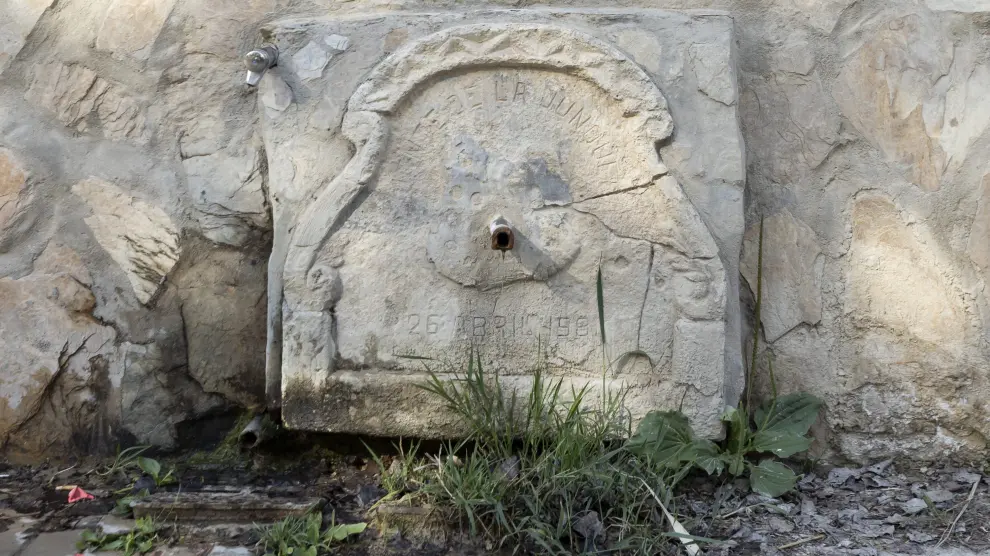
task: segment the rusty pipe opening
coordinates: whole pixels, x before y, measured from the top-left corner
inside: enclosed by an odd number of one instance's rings
[[[251,449],[258,447],[265,439],[267,431],[265,429],[263,415],[257,415],[251,420],[239,434],[239,438],[242,448]]]
[[[502,216],[497,216],[492,221],[489,228],[491,241],[491,248],[494,250],[499,250],[503,252],[513,249],[514,245],[514,233],[510,224]]]

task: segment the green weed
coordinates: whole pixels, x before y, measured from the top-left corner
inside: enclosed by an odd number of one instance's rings
[[[260,527],[261,538],[257,546],[264,556],[314,556],[329,552],[334,544],[344,541],[350,536],[363,532],[367,527],[366,523],[344,524],[337,524],[333,517],[329,528],[322,530],[322,514],[312,513],[305,517],[290,517],[265,527]]]
[[[804,393],[796,393],[771,400],[755,411],[755,424],[751,425],[748,415],[739,409],[729,408],[722,417],[727,427],[726,440],[720,444],[694,437],[686,418],[678,412],[650,412],[640,424],[635,435],[629,440],[628,449],[639,455],[681,472],[687,467],[697,467],[711,474],[720,474],[727,470],[734,477],[748,472],[752,489],[757,493],[777,497],[793,488],[798,478],[791,469],[777,461],[767,458],[755,464],[750,457],[762,453],[784,458],[807,450],[812,440],[806,435],[817,416],[821,403],[817,398]]]
[[[174,472],[174,467],[163,474],[161,463],[157,460],[150,458],[138,456],[132,459],[125,466],[121,466],[118,471],[127,476],[126,470],[137,470],[146,475],[152,479],[156,487],[166,486],[177,482]],[[116,491],[115,494],[125,494],[133,492],[136,487],[137,481],[141,478],[139,473],[131,473],[130,478],[132,484]],[[124,512],[119,515],[127,515],[124,511],[124,507],[119,504],[115,511]],[[142,489],[143,496],[148,496],[148,489]],[[125,497],[127,503],[135,498],[134,496]]]
[[[146,489],[142,489],[140,492],[117,499],[115,506],[111,511],[112,514],[122,517],[128,516],[132,513],[131,502],[150,496],[150,492]],[[126,491],[131,491],[133,487],[129,487]]]
[[[139,457],[136,461],[136,466],[144,473],[153,479],[157,487],[168,485],[176,482],[174,475],[174,469],[169,469],[166,473],[162,474],[162,467],[159,461],[151,458]]]
[[[151,517],[137,519],[133,528],[128,533],[112,534],[99,533],[87,530],[82,532],[82,538],[77,544],[77,549],[81,550],[106,551],[120,551],[126,556],[132,556],[136,554],[145,554],[151,552],[160,538],[158,533],[159,527]]]
[[[515,546],[517,551],[562,554],[608,551],[629,554],[657,554],[675,538],[685,544],[691,554],[697,553],[697,543],[714,541],[690,536],[670,511],[674,487],[694,468],[713,474],[748,475],[754,491],[774,497],[792,489],[798,477],[789,468],[772,458],[784,458],[807,450],[812,440],[806,436],[820,409],[820,400],[804,392],[778,397],[771,365],[772,398],[753,411],[749,411],[758,335],[756,331],[745,401],[723,413],[728,435],[722,444],[695,438],[686,417],[678,411],[650,411],[632,435],[624,393],[611,392],[603,381],[600,393],[589,387],[564,389],[562,380],[550,377],[546,365],[539,361],[532,372],[532,387],[524,397],[505,385],[498,373],[486,373],[479,352],[470,351],[465,372],[436,373],[427,366],[431,377],[420,387],[436,396],[469,427],[469,437],[434,458],[434,472],[419,491],[433,504],[450,508],[472,534],[483,535],[500,546]],[[599,267],[596,288],[600,333],[603,340],[603,377],[609,373],[605,347],[605,306],[601,271]],[[756,316],[759,327],[762,298],[762,228],[761,224]],[[760,453],[771,457],[755,462]]]
[[[193,465],[214,464],[228,464],[242,459],[243,455],[240,438],[240,434],[256,415],[250,411],[244,411],[239,416],[223,439],[219,442],[213,450],[208,452],[197,452],[191,455],[187,462]],[[267,430],[277,430],[277,425],[266,415],[263,421],[263,426]]]
[[[118,472],[122,472],[135,465],[137,460],[143,453],[151,448],[150,446],[135,446],[121,450],[118,445],[115,460],[108,466],[102,470],[94,471],[99,475],[104,476],[108,476]]]
[[[470,438],[447,448],[446,453],[434,457],[433,474],[420,491],[435,505],[451,508],[469,532],[521,551],[554,554],[588,553],[605,550],[634,554],[658,554],[671,539],[660,507],[672,505],[671,485],[679,479],[677,471],[624,449],[623,443],[629,432],[623,394],[603,389],[596,393],[589,385],[579,389],[564,389],[561,379],[547,377],[545,366],[535,368],[531,390],[523,397],[508,389],[495,373],[487,374],[480,358],[472,352],[466,373],[442,380],[435,374],[421,387],[443,399],[448,408],[470,425]]]
[[[378,503],[385,502],[396,498],[422,484],[423,472],[427,466],[423,465],[419,453],[421,442],[416,442],[411,444],[407,450],[399,439],[399,443],[394,445],[398,453],[390,465],[386,466],[382,457],[365,444],[370,456],[380,469],[381,486],[387,493]]]
[[[800,392],[778,397],[772,361],[767,361],[772,397],[766,402],[750,412],[757,357],[762,303],[763,242],[763,224],[761,220],[758,253],[754,335],[745,396],[738,408],[728,408],[721,417],[726,426],[726,439],[720,444],[694,437],[686,418],[678,412],[650,412],[641,423],[636,434],[629,440],[629,450],[682,472],[686,466],[703,469],[710,474],[720,474],[727,470],[730,475],[738,476],[748,472],[752,489],[758,493],[775,497],[792,490],[798,478],[791,469],[776,460],[767,459],[754,463],[754,457],[764,453],[782,459],[808,450],[812,440],[807,435],[819,412],[822,402],[810,394]]]

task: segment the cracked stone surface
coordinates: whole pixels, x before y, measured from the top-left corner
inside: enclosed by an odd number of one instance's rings
[[[332,87],[352,89],[341,132],[357,149],[350,164],[305,206],[278,213],[294,230],[285,247],[281,357],[268,371],[280,373],[285,421],[297,428],[392,435],[445,436],[460,430],[438,406],[414,391],[425,359],[456,370],[473,348],[488,367],[523,389],[538,350],[572,383],[599,386],[602,346],[612,363],[605,389],[628,389],[633,420],[658,407],[674,407],[690,395],[684,407],[699,435],[719,436],[721,410],[730,403],[740,359],[731,323],[739,315],[728,274],[738,267],[738,249],[720,250],[717,242],[736,242],[742,230],[712,230],[672,172],[657,156],[656,145],[673,131],[667,100],[649,77],[618,50],[586,31],[541,22],[538,12],[514,14],[514,21],[491,26],[435,16],[447,29],[433,34],[419,33],[401,54],[385,60],[366,78],[354,73],[336,75]],[[714,128],[733,130],[737,92],[727,21],[714,15],[701,22],[663,13],[638,22],[639,28],[682,52],[692,72],[671,93],[710,98],[696,117]],[[292,112],[261,97],[271,127],[267,144],[300,137]],[[490,248],[489,223],[498,215],[509,221],[515,235],[514,249],[504,253]],[[683,25],[686,31],[713,37],[712,44],[690,46],[663,32]],[[396,16],[374,23],[379,32],[425,22],[424,17]],[[604,339],[598,321],[595,280],[600,267],[603,285]],[[724,214],[741,208],[739,196],[720,201]],[[286,81],[314,79],[310,72],[296,70]],[[308,50],[323,29],[315,28],[301,52]],[[341,65],[360,52],[338,53]],[[433,73],[444,70],[457,72],[439,81]],[[311,110],[302,96],[298,111]],[[561,13],[581,23],[581,14]],[[319,154],[296,151],[304,159]]]
[[[820,321],[822,309],[821,290],[822,263],[821,250],[813,230],[795,218],[787,211],[769,217],[763,223],[763,295],[761,317],[767,341],[773,342],[800,324],[815,325]],[[748,229],[744,241],[742,263],[742,273],[751,289],[756,290],[759,258],[760,224]]]
[[[36,454],[65,445],[73,435],[92,435],[97,437],[105,433],[102,424],[109,408],[101,403],[109,393],[108,381],[116,333],[113,329],[102,325],[90,316],[96,301],[91,289],[92,279],[76,252],[54,243],[49,245],[36,262],[32,273],[19,279],[0,278],[0,326],[4,339],[0,346],[0,354],[5,372],[0,380],[0,439],[10,456]],[[31,369],[32,373],[18,373],[17,369]]]
[[[75,185],[72,191],[86,202],[93,211],[93,215],[85,220],[100,244],[117,264],[124,270],[139,301],[146,304],[157,294],[166,276],[178,260],[180,253],[178,229],[163,210],[129,195],[114,184],[99,180],[85,180]]]
[[[37,206],[32,204],[33,197],[28,187],[28,170],[14,151],[6,149],[0,149],[0,245],[4,244],[6,239],[12,239],[34,226],[37,216]]]
[[[105,137],[114,140],[131,140],[145,143],[148,139],[145,109],[123,86],[100,77],[96,72],[82,65],[55,62],[35,65],[31,70],[32,80],[24,97],[50,110],[66,127],[82,132],[89,131],[94,124]]]
[[[258,137],[242,137],[234,140],[228,148],[216,150],[201,145],[199,149],[189,149],[190,154],[183,161],[189,192],[197,211],[197,218],[205,236],[216,243],[240,247],[256,242],[258,236],[270,226],[267,210],[266,195],[265,155]]]
[[[0,20],[0,75],[23,47],[29,35],[42,15],[53,2],[53,0],[9,0],[2,6],[5,17]]]

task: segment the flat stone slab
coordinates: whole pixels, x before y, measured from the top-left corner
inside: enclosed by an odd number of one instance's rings
[[[28,543],[21,551],[16,554],[19,556],[73,556],[80,552],[76,547],[76,543],[81,540],[81,533],[77,530],[68,530],[50,533],[42,533]]]
[[[266,495],[246,492],[236,493],[174,493],[162,492],[131,503],[135,518],[150,516],[167,516],[168,521],[187,522],[235,523],[272,522],[292,516],[303,516],[311,512],[322,508],[326,501],[322,498],[304,497],[293,498],[283,497],[270,497]]]
[[[230,547],[219,545],[215,545],[208,555],[209,556],[251,556],[252,554],[251,550],[246,547]]]
[[[698,435],[719,437],[724,406],[734,405],[742,375],[739,337],[738,274],[745,158],[738,123],[732,20],[724,13],[553,9],[377,14],[373,17],[274,22],[268,29],[286,60],[264,77],[262,91],[285,88],[289,104],[274,106],[260,94],[270,164],[276,235],[270,264],[268,382],[281,399],[284,421],[290,428],[387,436],[456,437],[466,432],[460,420],[418,387],[428,379],[424,364],[437,373],[463,372],[470,352],[523,396],[532,386],[532,369],[540,357],[564,382],[563,392],[586,387],[626,393],[627,410],[635,422],[653,409],[682,408]],[[297,64],[333,34],[350,39],[324,78]],[[511,249],[500,251],[491,233],[495,228],[512,230]],[[596,285],[600,275],[604,300],[604,322],[599,321]],[[349,159],[345,166],[324,167],[324,159]]]
[[[404,537],[443,542],[456,523],[456,518],[451,517],[453,512],[432,506],[416,506],[408,505],[402,502],[382,504],[375,509],[375,520],[381,530],[399,530]]]
[[[0,556],[15,554],[30,541],[31,535],[28,531],[40,522],[35,519],[15,514],[10,514],[3,512],[0,516],[5,518],[12,517],[16,520],[7,528],[8,529],[0,533]]]

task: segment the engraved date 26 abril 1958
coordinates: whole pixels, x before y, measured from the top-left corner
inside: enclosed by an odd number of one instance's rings
[[[405,316],[404,331],[407,335],[427,339],[431,336],[449,337],[452,331],[455,337],[466,338],[502,337],[509,338],[522,336],[552,338],[564,340],[588,337],[592,332],[589,318],[585,316],[539,315],[457,315],[453,320],[448,316],[436,314],[409,314]]]

